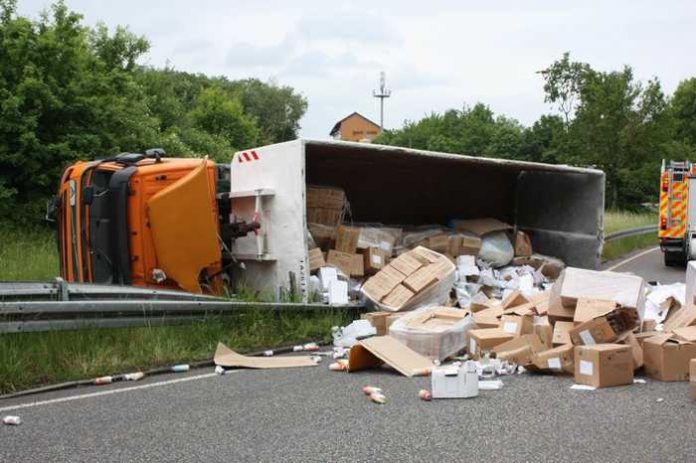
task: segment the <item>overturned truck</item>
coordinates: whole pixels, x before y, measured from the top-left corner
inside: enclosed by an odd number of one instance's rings
[[[230,189],[232,220],[260,223],[256,234],[235,239],[231,246],[232,257],[243,264],[244,271],[234,273],[236,279],[257,290],[273,292],[277,297],[284,289],[293,287],[305,301],[309,292],[308,218],[307,197],[308,185],[339,187],[350,201],[350,218],[356,222],[409,225],[446,224],[453,220],[489,217],[498,219],[528,233],[537,252],[557,257],[572,266],[595,269],[599,266],[603,239],[604,173],[594,169],[465,156],[386,146],[356,143],[300,139],[293,141],[237,152],[231,162]]]

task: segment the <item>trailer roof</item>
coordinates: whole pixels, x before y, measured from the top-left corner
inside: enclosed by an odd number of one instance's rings
[[[604,175],[604,172],[598,169],[587,167],[577,167],[566,165],[557,165],[524,161],[446,153],[395,146],[367,143],[302,138],[288,143],[302,142],[305,146],[318,147],[323,147],[338,150],[371,152],[414,159],[432,159],[449,160],[488,166],[497,166],[510,169],[582,173],[593,175]]]

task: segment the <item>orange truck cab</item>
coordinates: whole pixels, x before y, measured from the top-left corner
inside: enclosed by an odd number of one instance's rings
[[[49,205],[48,217],[56,220],[60,258],[60,273],[66,281],[143,286],[166,289],[178,289],[198,293],[222,294],[232,262],[225,251],[224,240],[230,240],[254,230],[254,224],[229,223],[229,167],[206,159],[186,158],[165,158],[163,150],[153,149],[144,153],[124,153],[105,160],[75,163],[67,168],[62,177],[57,195]]]

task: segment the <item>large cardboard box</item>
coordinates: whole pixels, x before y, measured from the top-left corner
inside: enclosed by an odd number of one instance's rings
[[[555,348],[539,352],[532,356],[532,361],[535,369],[553,372],[574,374],[574,346],[568,344],[555,347]]]
[[[357,246],[360,249],[376,248],[381,250],[389,256],[392,255],[394,246],[397,240],[397,236],[401,235],[401,229],[370,227],[365,227],[361,226],[359,229],[359,234]]]
[[[455,266],[446,256],[422,247],[418,247],[401,255],[368,280],[362,287],[362,292],[372,304],[381,310],[400,311],[422,306],[437,305],[443,305],[449,298],[449,294],[454,283],[455,271]],[[392,291],[398,291],[400,294],[392,295]],[[413,294],[408,293],[404,288]]]
[[[468,333],[475,325],[469,311],[465,310],[447,307],[426,307],[407,313],[392,324],[389,329],[389,335],[406,345],[413,350],[434,360],[443,360],[467,347]]]
[[[335,249],[342,252],[353,254],[355,254],[357,250],[358,240],[360,232],[359,228],[342,225],[336,229],[336,240]]]
[[[470,355],[475,359],[479,359],[484,352],[492,352],[493,348],[512,339],[512,335],[498,328],[492,328],[488,329],[475,329],[469,331],[469,343],[468,350]]]
[[[643,350],[641,345],[634,334],[634,333],[629,331],[619,336],[616,341],[617,344],[623,344],[631,347],[632,354],[634,366],[634,371],[644,366],[644,359]]]
[[[552,288],[549,303],[548,315],[553,321],[560,320],[573,320],[577,303],[580,298],[609,300],[616,302],[623,307],[636,309],[641,317],[644,310],[645,298],[645,283],[643,278],[633,275],[621,273],[604,271],[597,271],[568,267],[562,272]]]
[[[346,202],[346,197],[345,193],[342,189],[333,187],[313,186],[308,186],[306,190],[307,198],[307,222],[327,225],[332,227],[336,227],[341,223]]]
[[[334,266],[342,271],[347,276],[364,276],[363,263],[363,257],[358,254],[352,254],[334,250],[329,250],[326,262],[329,265]]]
[[[692,304],[681,308],[674,315],[669,317],[664,323],[664,331],[669,332],[679,328],[696,325],[696,305]]]
[[[308,228],[311,235],[316,245],[323,250],[327,250],[334,246],[335,238],[336,228],[334,227],[318,223],[308,223]]]
[[[591,346],[576,346],[574,351],[575,371],[575,380],[576,384],[582,384],[598,388],[632,384],[634,371],[631,350],[629,346],[614,344],[598,344]]]
[[[643,341],[644,370],[649,377],[663,381],[685,381],[689,379],[689,360],[696,358],[696,334],[692,329],[696,327],[689,327],[689,331],[681,331],[681,335],[675,332],[658,335]]]

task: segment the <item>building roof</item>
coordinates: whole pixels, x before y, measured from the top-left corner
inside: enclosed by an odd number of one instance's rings
[[[356,115],[378,128],[380,128],[379,124],[377,124],[364,116],[357,112],[353,112],[347,116],[337,122],[331,130],[329,135],[332,136],[336,134],[340,129],[341,124],[347,119]]]

